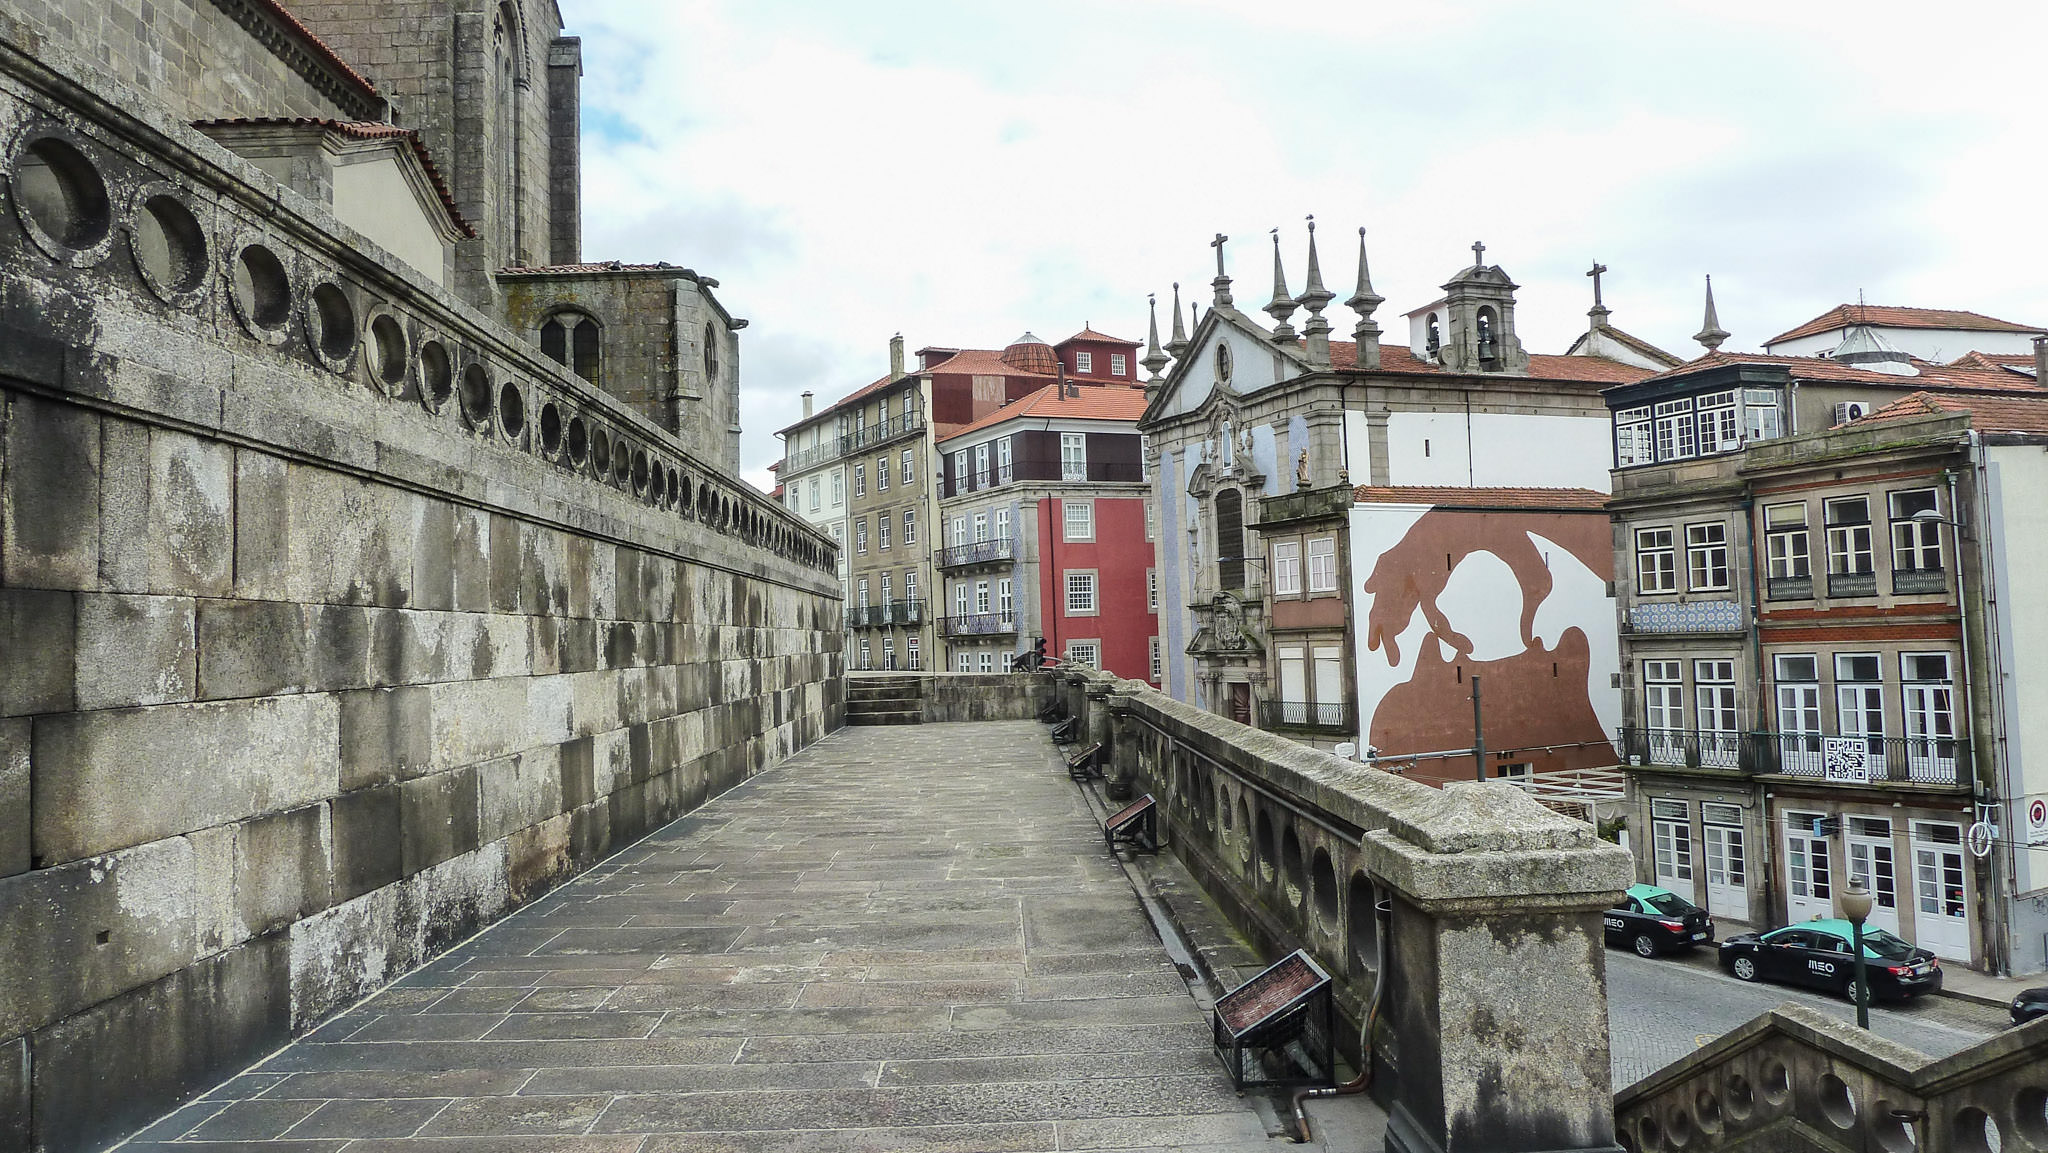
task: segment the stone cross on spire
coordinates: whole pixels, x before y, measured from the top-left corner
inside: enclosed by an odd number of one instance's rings
[[[1365,230],[1362,226],[1359,230],[1359,252],[1356,291],[1344,303],[1359,315],[1359,320],[1353,331],[1354,339],[1357,343],[1357,365],[1361,370],[1376,371],[1381,367],[1380,330],[1371,314],[1385,299],[1375,293],[1370,281],[1365,242]]]
[[[1217,274],[1212,283],[1214,291],[1213,305],[1217,307],[1233,307],[1233,301],[1229,290],[1231,282],[1225,271],[1223,245],[1230,239],[1227,235],[1217,232],[1210,246],[1216,250]]]
[[[1586,273],[1593,281],[1595,299],[1593,308],[1588,313],[1591,329],[1598,329],[1606,327],[1610,311],[1602,303],[1601,275],[1608,271],[1607,267],[1596,260],[1590,270]]]
[[[1282,265],[1278,232],[1278,227],[1271,230],[1274,248],[1273,265],[1273,296],[1263,310],[1274,318],[1275,326],[1270,338],[1274,343],[1291,344],[1296,334],[1288,319],[1298,306],[1287,288]]]
[[[1486,246],[1481,242],[1475,241],[1472,247],[1475,258],[1475,268],[1484,268],[1483,254]]]

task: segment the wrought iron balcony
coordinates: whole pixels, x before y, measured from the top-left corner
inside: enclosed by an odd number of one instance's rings
[[[923,603],[920,599],[906,599],[891,602],[887,605],[892,623],[913,626],[921,624],[924,618]]]
[[[938,566],[943,569],[978,564],[1013,560],[1016,552],[1014,537],[1007,536],[947,547],[941,550],[938,559]]]
[[[1939,568],[1903,569],[1895,567],[1892,571],[1894,594],[1915,594],[1946,593],[1948,586],[1946,570]]]
[[[915,599],[886,602],[872,605],[850,607],[846,610],[847,627],[852,628],[897,625],[918,625],[924,620],[923,601]]]
[[[924,426],[923,413],[911,412],[871,425],[864,425],[857,428],[847,437],[841,439],[846,452],[865,450],[893,440],[904,435],[921,430]]]
[[[845,450],[845,437],[832,437],[815,446],[788,455],[780,475],[786,478],[839,458]]]
[[[1899,782],[1967,788],[1972,770],[1970,743],[1965,739],[1936,736],[1904,737],[1864,736],[1841,737],[1819,733],[1784,733],[1623,727],[1620,744],[1632,764],[1730,770],[1758,774],[1772,773],[1852,784]]]
[[[1333,702],[1263,701],[1260,706],[1261,727],[1269,730],[1282,729],[1307,729],[1337,733],[1351,733],[1354,728],[1350,719],[1351,711],[1347,702]]]
[[[1827,592],[1829,597],[1866,597],[1876,595],[1877,588],[1875,571],[1855,573],[1829,573],[1827,577]]]
[[[1015,612],[1005,613],[986,613],[967,615],[957,615],[938,618],[939,633],[946,636],[969,636],[1011,634],[1017,632]]]

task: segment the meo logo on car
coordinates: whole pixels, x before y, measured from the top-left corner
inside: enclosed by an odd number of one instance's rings
[[[1813,971],[1828,974],[1832,974],[1836,972],[1836,967],[1833,963],[1816,960],[1808,960],[1809,968]]]

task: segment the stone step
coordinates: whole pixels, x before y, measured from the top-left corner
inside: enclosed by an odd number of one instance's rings
[[[922,723],[922,709],[900,710],[855,710],[850,708],[845,715],[845,723],[849,725],[917,725]]]

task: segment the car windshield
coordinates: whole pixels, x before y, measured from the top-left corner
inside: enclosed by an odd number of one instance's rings
[[[1883,930],[1867,930],[1863,933],[1863,941],[1867,951],[1884,960],[1893,961],[1903,961],[1909,959],[1914,951],[1914,946],[1892,934]]]
[[[1644,902],[1654,910],[1669,916],[1682,917],[1696,907],[1683,899],[1668,893],[1660,893],[1642,898]]]

